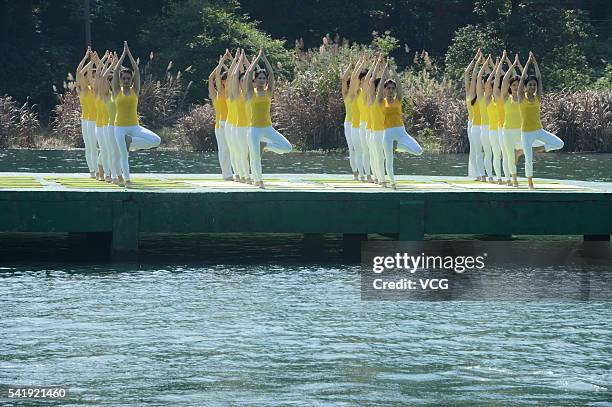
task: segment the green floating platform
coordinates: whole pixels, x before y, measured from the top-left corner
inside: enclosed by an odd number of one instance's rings
[[[396,236],[402,240],[421,240],[427,235],[464,234],[509,235],[584,235],[606,240],[612,232],[612,183],[535,179],[536,191],[528,191],[526,181],[521,179],[519,188],[477,182],[459,177],[397,176],[398,190],[352,180],[350,174],[274,174],[265,180],[266,189],[222,179],[215,174],[138,174],[133,176],[133,188],[129,189],[88,178],[87,174],[0,173],[0,232],[55,232],[108,234],[113,253],[120,255],[137,253],[139,233],[284,233],[364,235],[375,233]]]

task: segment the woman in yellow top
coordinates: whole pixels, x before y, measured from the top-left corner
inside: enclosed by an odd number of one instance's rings
[[[221,57],[217,66],[209,75],[208,82],[209,97],[211,98],[215,112],[215,134],[218,150],[218,157],[222,174],[223,180],[233,180],[233,175],[230,156],[231,152],[225,135],[225,131],[228,109],[225,93],[225,85],[227,77],[227,72],[221,72],[224,67],[227,70],[224,63],[226,59],[231,59],[231,55],[227,49],[226,53]]]
[[[516,149],[522,150],[521,137],[521,120],[520,105],[518,93],[520,78],[516,73],[517,68],[519,73],[522,73],[522,68],[517,54],[514,61],[507,72],[503,77],[501,88],[501,100],[503,101],[505,114],[503,128],[503,146],[505,153],[504,159],[507,159],[508,165],[508,170],[512,179],[508,184],[513,186],[518,187],[517,171],[516,163],[517,155]]]
[[[113,95],[116,105],[115,128],[115,138],[119,152],[121,172],[125,182],[118,185],[131,186],[128,151],[133,150],[149,149],[159,146],[161,140],[159,136],[147,129],[139,125],[137,108],[140,89],[140,74],[138,66],[129,49],[127,42],[125,40],[123,52],[113,73]],[[132,70],[125,68],[120,68],[127,54],[132,66]]]
[[[478,62],[482,54],[479,48],[476,54],[464,72],[464,85],[466,97],[466,104],[468,112],[468,119],[467,128],[469,145],[468,174],[469,177],[475,177],[478,182],[485,176],[484,169],[484,160],[483,149],[480,137],[480,112],[479,105],[476,101],[476,75],[478,67]]]
[[[482,65],[478,74],[476,84],[477,104],[478,102],[481,115],[481,123],[479,133],[484,152],[484,166],[489,182],[493,182],[493,168],[492,164],[493,154],[493,150],[491,144],[489,132],[489,122],[488,107],[492,99],[492,82],[489,80],[490,74],[485,75],[485,71],[489,69],[489,64],[492,64],[490,55],[485,59],[481,56],[480,61]]]
[[[355,151],[354,156],[357,169],[361,181],[365,181],[365,171],[363,159],[363,150],[361,138],[361,126],[360,128],[362,114],[361,107],[359,102],[361,90],[359,85],[360,83],[360,76],[365,63],[365,56],[362,56],[355,65],[348,82],[348,97],[351,102],[351,110],[352,114],[351,121],[351,138],[353,147]],[[363,112],[363,116],[365,117],[365,112]]]
[[[538,65],[532,52],[530,52],[529,57],[522,73],[519,85],[518,92],[522,122],[521,127],[521,140],[525,157],[525,174],[528,180],[529,189],[534,189],[533,180],[533,151],[551,151],[561,149],[564,144],[560,138],[553,134],[544,130],[540,118],[540,108],[542,97],[542,81],[540,71]],[[535,76],[532,75],[528,76],[528,69],[532,63],[535,71]],[[533,148],[535,141],[539,141],[545,144],[541,147]]]
[[[366,105],[369,110],[369,124],[370,130],[368,135],[370,155],[370,163],[375,182],[384,186],[385,177],[383,143],[384,129],[384,114],[382,109],[383,91],[382,73],[385,67],[384,62],[383,55],[380,54],[366,84]]]
[[[344,132],[349,154],[349,162],[354,179],[354,180],[358,180],[358,171],[355,146],[353,145],[352,130],[352,123],[353,113],[352,109],[353,101],[349,94],[350,82],[350,73],[352,65],[351,61],[341,77],[341,88],[345,109]]]
[[[495,75],[500,64],[500,59],[498,57],[493,68],[493,72],[488,76],[486,87],[490,89],[490,98],[487,107],[487,113],[489,121],[489,142],[491,146],[494,172],[497,179],[497,184],[502,184],[502,151],[499,136],[499,118],[498,114],[499,110],[497,104],[497,100],[495,96],[499,89],[500,82]]]
[[[106,75],[110,74],[108,70],[112,65],[111,54],[107,51],[101,60],[97,61],[98,65],[95,77],[95,82],[94,91],[97,114],[96,125],[96,137],[99,147],[98,163],[100,168],[99,180],[104,181],[111,182],[113,178],[117,179],[117,174],[111,175],[111,148],[108,131],[108,112],[106,108],[106,99],[110,97],[110,91]]]
[[[359,70],[355,70],[354,74],[351,78],[351,82],[350,87],[354,88],[350,92],[355,95],[359,112],[359,118],[360,122],[359,127],[359,138],[361,150],[361,156],[363,171],[362,181],[372,182],[371,172],[370,155],[366,126],[369,114],[369,110],[366,105],[365,100],[365,85],[369,79],[369,69],[362,70],[366,63],[365,56],[363,62],[359,67]]]
[[[92,57],[93,53],[90,47],[88,47],[84,57],[79,64],[76,70],[76,90],[79,97],[82,112],[81,117],[81,129],[85,148],[86,162],[91,178],[95,178],[97,167],[97,152],[95,134],[95,112],[91,112],[90,105],[93,98],[93,93],[91,85],[92,71],[92,61],[86,64],[87,59]]]
[[[112,183],[118,184],[124,181],[121,172],[119,151],[114,134],[115,128],[116,106],[112,93],[112,85],[113,73],[117,66],[119,58],[116,53],[110,55],[109,60],[103,75],[103,87],[100,89],[105,105],[107,117],[107,124],[104,128],[107,151]]]
[[[407,133],[402,118],[402,95],[399,78],[394,69],[390,67],[386,67],[383,72],[382,82],[384,87],[384,99],[383,103],[384,125],[383,147],[386,171],[390,181],[390,185],[392,189],[396,189],[393,164],[393,150],[394,142],[397,142],[397,152],[407,152],[414,155],[421,155],[423,150],[416,140]],[[388,72],[391,79],[386,78]]]
[[[231,155],[234,156],[234,170],[237,175],[235,180],[239,182],[252,183],[249,165],[247,136],[249,125],[249,119],[246,113],[246,108],[244,94],[241,88],[244,80],[245,68],[249,65],[243,50],[238,49],[229,71],[227,82],[227,103],[234,110],[234,123],[230,130],[230,143]]]
[[[280,154],[284,154],[292,151],[292,146],[288,140],[273,127],[270,114],[271,100],[274,90],[275,83],[273,70],[262,48],[258,55],[249,67],[246,74],[245,91],[245,97],[250,101],[252,115],[250,121],[251,125],[248,136],[250,164],[255,184],[261,188],[264,188],[262,173],[260,150],[261,143],[264,143],[264,151],[267,150]],[[264,61],[265,69],[254,70],[260,60]]]

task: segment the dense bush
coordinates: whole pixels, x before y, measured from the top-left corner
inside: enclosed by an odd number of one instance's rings
[[[184,149],[190,149],[193,151],[212,151],[216,150],[216,143],[214,131],[215,123],[215,116],[213,106],[209,103],[194,106],[187,114],[180,118],[172,128],[170,132],[173,139],[176,144],[175,146]]]
[[[35,147],[35,136],[40,132],[40,125],[33,106],[27,102],[21,105],[16,100],[9,96],[5,95],[0,97],[0,148],[16,147],[31,148]]]
[[[68,74],[67,80],[63,85],[63,92],[59,93],[55,86],[54,91],[58,102],[52,110],[51,117],[51,136],[45,143],[45,147],[58,147],[62,145],[74,148],[84,148],[84,143],[81,128],[81,109],[78,95],[75,89],[72,75]]]

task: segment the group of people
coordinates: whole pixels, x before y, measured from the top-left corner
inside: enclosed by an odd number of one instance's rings
[[[267,150],[280,154],[289,153],[293,149],[289,141],[272,126],[270,109],[275,83],[273,69],[263,49],[249,61],[243,49],[238,48],[233,58],[229,50],[220,58],[217,66],[211,73],[208,80],[209,92],[215,111],[215,134],[218,147],[218,155],[223,179],[252,184],[264,189],[262,174],[261,153]],[[225,64],[231,60],[230,67]]]
[[[423,150],[416,140],[407,133],[403,122],[402,111],[402,93],[398,75],[382,54],[370,61],[364,53],[355,64],[351,63],[341,77],[345,111],[344,131],[349,151],[349,160],[354,179],[378,184],[387,187],[386,178],[388,174],[391,188],[396,189],[396,185],[393,166],[394,143],[397,143],[397,151],[418,155],[422,154]]]
[[[524,67],[520,63],[518,54],[511,63],[506,51],[494,63],[490,55],[485,58],[480,48],[464,72],[464,81],[468,114],[468,136],[470,149],[469,156],[468,175],[479,181],[502,184],[505,175],[507,185],[518,187],[516,160],[523,154],[525,158],[525,174],[530,189],[534,189],[533,178],[533,152],[550,151],[561,149],[565,145],[559,137],[543,129],[540,116],[540,109],[542,97],[542,77],[535,57],[531,51]],[[530,75],[529,70],[533,66],[534,74]],[[508,70],[503,70],[506,63]]]
[[[127,187],[132,187],[130,176],[128,151],[155,148],[161,143],[159,136],[139,125],[138,109],[138,98],[140,91],[140,74],[138,66],[129,49],[127,42],[124,42],[124,49],[120,57],[115,53],[108,51],[100,58],[97,53],[88,48],[76,71],[76,88],[79,98],[82,112],[81,116],[82,134],[84,142],[86,159],[91,178]],[[122,65],[126,57],[130,60],[131,69]]]
[[[464,79],[468,117],[469,160],[468,175],[478,181],[504,184],[504,175],[508,186],[518,186],[516,161],[523,153],[529,189],[533,189],[533,152],[561,150],[564,141],[543,129],[540,117],[542,81],[537,61],[531,51],[524,68],[516,55],[512,63],[505,52],[494,63],[490,55],[485,58],[480,49],[465,70]],[[153,148],[160,144],[159,136],[139,125],[138,100],[140,89],[140,73],[137,63],[125,41],[122,55],[107,51],[101,58],[89,47],[76,70],[76,87],[82,109],[81,121],[87,164],[91,177],[131,188],[128,151]],[[209,93],[215,110],[215,134],[223,179],[264,187],[262,175],[261,154],[265,149],[282,155],[293,150],[290,142],[272,126],[270,110],[275,83],[273,69],[263,49],[249,61],[243,49],[238,48],[233,56],[228,49],[208,78]],[[345,110],[344,131],[349,152],[349,160],[354,179],[386,186],[388,175],[390,188],[396,189],[393,163],[394,151],[420,155],[424,151],[416,140],[407,133],[402,119],[402,91],[397,73],[382,54],[372,58],[364,54],[355,62],[351,62],[342,76],[341,81]],[[131,68],[122,66],[126,57],[130,60]],[[535,74],[528,74],[532,66]]]

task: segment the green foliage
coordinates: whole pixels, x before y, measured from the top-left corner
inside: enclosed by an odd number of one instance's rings
[[[275,63],[280,74],[287,73],[291,67],[291,57],[289,52],[283,48],[283,41],[273,39],[266,34],[258,30],[256,25],[207,0],[187,0],[171,3],[163,15],[150,21],[141,31],[140,40],[150,48],[161,60],[172,60],[180,70],[192,65],[194,82],[191,96],[197,100],[207,97],[207,79],[210,72],[216,65],[220,56],[228,48],[234,50],[238,47],[245,48],[248,54],[253,55],[261,48],[265,49],[270,60]]]
[[[594,85],[595,90],[596,89],[605,90],[612,90],[612,64],[607,64],[605,68],[602,73],[601,77],[597,79],[597,80]]]

